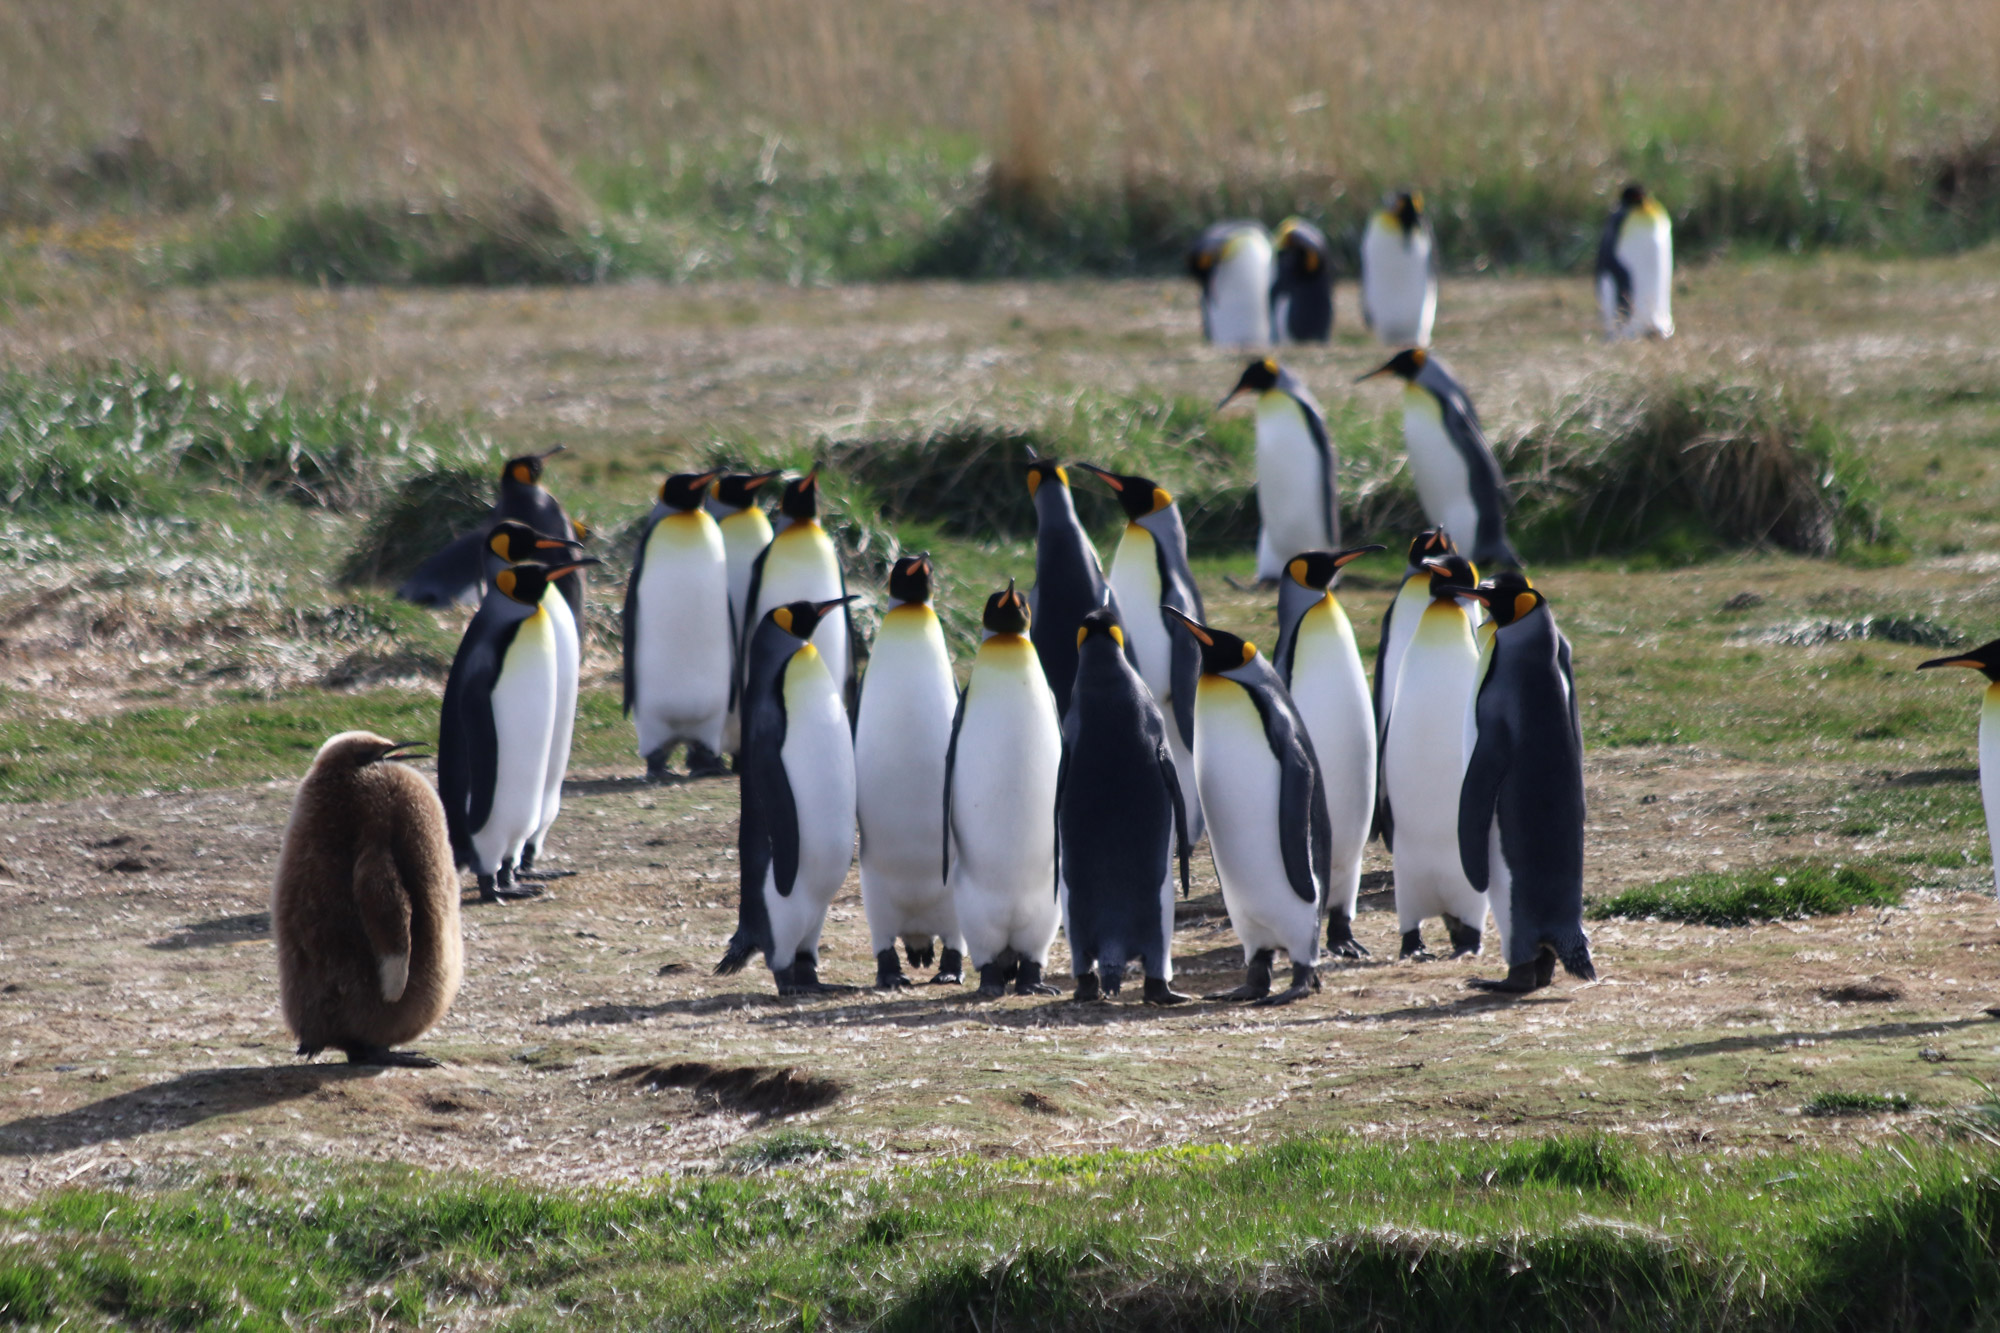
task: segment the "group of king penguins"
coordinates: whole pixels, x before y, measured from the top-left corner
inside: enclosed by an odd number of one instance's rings
[[[1201,310],[1204,338],[1215,344],[1242,347],[1330,341],[1334,323],[1335,254],[1325,232],[1306,220],[1294,216],[1282,222],[1274,235],[1256,221],[1222,221],[1204,230],[1187,254],[1188,271],[1202,288]],[[1383,344],[1396,347],[1428,347],[1437,309],[1439,263],[1435,235],[1420,192],[1391,193],[1369,217],[1359,244],[1359,295],[1363,323]],[[1627,184],[1602,228],[1595,264],[1595,287],[1605,335],[1610,339],[1673,336],[1671,305],[1673,266],[1671,220],[1661,203],[1636,182]]]

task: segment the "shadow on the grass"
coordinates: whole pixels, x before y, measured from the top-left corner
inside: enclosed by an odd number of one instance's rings
[[[315,1063],[286,1066],[257,1066],[191,1071],[164,1083],[137,1088],[64,1112],[23,1117],[0,1126],[0,1155],[18,1157],[62,1152],[81,1147],[186,1128],[214,1118],[265,1107],[307,1096],[323,1086],[379,1076],[381,1068]]]

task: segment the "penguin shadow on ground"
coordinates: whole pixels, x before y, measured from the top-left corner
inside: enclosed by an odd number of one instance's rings
[[[1878,1023],[1862,1027],[1806,1032],[1801,1031],[1735,1036],[1673,1046],[1621,1053],[1620,1059],[1628,1063],[1649,1063],[1655,1060],[1672,1060],[1749,1051],[1766,1051],[1796,1044],[1841,1041],[1860,1041],[1909,1036],[1924,1036],[1974,1027],[1994,1025],[1996,1015],[1964,1019]]]
[[[382,1069],[327,1063],[223,1068],[188,1072],[164,1083],[147,1085],[63,1112],[26,1116],[0,1126],[0,1156],[21,1157],[62,1152],[77,1148],[191,1127],[214,1118],[267,1107],[308,1096],[324,1086],[380,1076]]]
[[[759,1008],[792,1010],[818,997],[783,997],[767,992],[742,991],[689,997],[645,1004],[602,1003],[584,1006],[537,1020],[539,1025],[553,1027],[580,1025],[610,1026],[632,1023],[669,1015],[700,1016]]]
[[[564,798],[637,793],[653,789],[682,787],[718,780],[735,782],[734,774],[709,774],[700,776],[671,773],[657,778],[644,775],[574,779],[565,780],[562,790]]]
[[[165,938],[151,942],[147,947],[157,951],[173,951],[240,944],[269,939],[271,931],[270,912],[255,912],[246,914],[216,918],[191,923]]]

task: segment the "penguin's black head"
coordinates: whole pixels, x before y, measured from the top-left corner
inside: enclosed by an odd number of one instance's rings
[[[1022,635],[1029,633],[1030,613],[1027,599],[1016,591],[1014,583],[1011,579],[1007,588],[993,594],[987,599],[982,618],[983,627],[990,633]]]
[[[333,769],[355,772],[385,761],[419,759],[429,756],[412,752],[414,748],[428,744],[422,741],[393,741],[372,732],[358,730],[338,734],[328,739],[322,746],[315,759],[314,767],[323,770]]]
[[[928,602],[932,594],[932,579],[933,567],[928,553],[902,557],[895,561],[888,578],[888,594],[898,602],[922,604]]]
[[[1294,216],[1281,223],[1275,237],[1280,279],[1294,279],[1319,276],[1327,265],[1327,244],[1323,233],[1317,228]]]
[[[1067,472],[1055,458],[1032,457],[1027,465],[1026,483],[1031,497],[1036,496],[1045,481],[1053,480],[1066,488],[1069,484]]]
[[[527,561],[544,563],[572,558],[580,554],[580,544],[574,541],[543,535],[521,521],[509,519],[496,524],[489,532],[486,545],[491,554],[508,563],[517,563]]]
[[[720,473],[720,469],[714,469],[703,473],[685,473],[669,476],[662,484],[659,494],[659,501],[668,508],[684,512],[699,508],[709,485]]]
[[[1364,555],[1387,550],[1385,546],[1374,544],[1334,552],[1318,551],[1301,553],[1286,563],[1286,575],[1301,587],[1322,591],[1331,586],[1339,571],[1345,564]]]
[[[1447,598],[1459,595],[1456,590],[1470,588],[1478,583],[1478,574],[1475,566],[1463,556],[1455,552],[1446,555],[1429,557],[1422,563],[1431,573],[1429,592],[1433,598]]]
[[[1408,565],[1413,568],[1422,566],[1425,560],[1458,553],[1455,543],[1447,532],[1441,528],[1421,530],[1411,541],[1408,557]]]
[[[1502,571],[1481,583],[1471,594],[1485,605],[1497,626],[1507,626],[1525,618],[1538,608],[1547,604],[1546,597],[1533,586],[1524,573],[1511,569]]]
[[[1925,661],[1919,665],[1918,670],[1938,667],[1953,666],[1966,667],[1978,670],[1991,681],[2000,682],[2000,640],[1994,640],[1967,652]]]
[[[1405,192],[1396,194],[1392,213],[1403,232],[1407,235],[1415,230],[1420,223],[1423,215],[1423,197],[1421,192]]]
[[[560,444],[542,453],[523,455],[510,459],[503,465],[502,483],[510,481],[522,485],[533,485],[539,483],[546,459],[565,450],[566,446]]]
[[[1414,381],[1422,371],[1429,357],[1426,349],[1419,347],[1406,349],[1398,353],[1382,366],[1359,377],[1357,383],[1384,375],[1393,375],[1406,381]]]
[[[1090,640],[1095,639],[1114,646],[1115,650],[1122,651],[1124,646],[1124,635],[1116,614],[1108,605],[1097,607],[1085,614],[1080,623],[1077,635],[1077,646],[1081,651]]]
[[[1128,519],[1136,521],[1165,509],[1174,503],[1173,495],[1151,479],[1139,475],[1116,474],[1091,464],[1080,462],[1076,465],[1098,477],[1113,489]]]
[[[1620,193],[1620,206],[1628,210],[1642,208],[1646,201],[1646,193],[1644,188],[1639,182],[1633,181],[1626,184]]]
[[[756,494],[761,487],[782,475],[778,470],[759,473],[734,473],[721,475],[713,483],[712,494],[722,504],[738,510],[747,509],[756,503]]]
[[[1220,675],[1239,668],[1253,660],[1257,654],[1255,645],[1233,634],[1204,625],[1170,607],[1162,606],[1162,610],[1181,623],[1200,645],[1203,674]]]
[[[1251,361],[1231,391],[1217,404],[1216,411],[1220,411],[1237,397],[1247,392],[1261,393],[1278,387],[1284,374],[1276,358],[1268,356]]]
[[[793,602],[772,609],[766,616],[766,620],[777,625],[782,630],[802,640],[809,640],[817,629],[821,620],[835,608],[854,599],[851,595],[818,603],[804,601]]]
[[[539,605],[550,584],[581,567],[602,563],[596,557],[584,557],[553,566],[537,562],[522,562],[511,565],[494,576],[495,585],[501,593],[516,602],[530,606]]]
[[[785,483],[779,506],[780,512],[785,516],[796,521],[815,520],[818,514],[817,466],[805,475]]]

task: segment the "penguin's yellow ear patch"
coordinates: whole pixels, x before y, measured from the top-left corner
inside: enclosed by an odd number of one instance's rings
[[[1287,567],[1287,571],[1290,577],[1301,586],[1305,585],[1307,570],[1307,562],[1303,559],[1294,559]]]
[[[1247,641],[1243,643],[1242,658],[1243,662],[1247,664],[1256,656],[1257,650],[1255,644]]]
[[[1039,471],[1031,470],[1027,476],[1027,485],[1031,498],[1036,495],[1042,479]]]
[[[1277,361],[1272,357],[1265,357],[1262,363],[1263,368],[1268,372],[1274,375],[1278,373],[1279,369]]]
[[[530,483],[533,479],[531,470],[527,464],[517,464],[513,470],[513,477],[517,482],[525,484]]]
[[[779,627],[789,633],[793,630],[793,616],[789,608],[781,607],[772,612],[772,617]]]
[[[1120,626],[1114,625],[1110,627],[1110,633],[1113,640],[1123,649],[1125,642],[1125,638]]]
[[[1069,479],[1066,469],[1061,466],[1057,466],[1054,471],[1056,477],[1066,488],[1069,484]]]
[[[1518,593],[1515,599],[1514,611],[1515,619],[1523,618],[1533,610],[1538,599],[1530,593]]]
[[[1080,648],[1088,636],[1088,627],[1080,626],[1077,632],[1076,641],[1078,647]]]
[[[504,532],[493,536],[489,541],[489,549],[504,560],[508,558],[507,545],[507,539]]]
[[[1172,494],[1163,488],[1155,487],[1153,495],[1153,512],[1159,512],[1169,507],[1175,502]]]
[[[1321,264],[1318,252],[1309,250],[1305,254],[1305,268],[1308,273],[1316,272]]]
[[[517,576],[511,568],[499,572],[495,577],[495,584],[503,594],[512,597],[515,593],[517,582]]]

